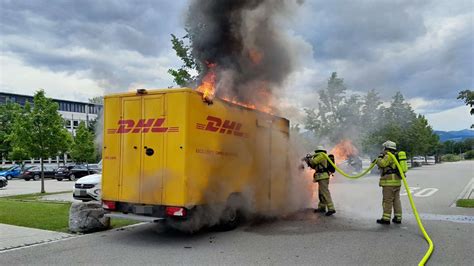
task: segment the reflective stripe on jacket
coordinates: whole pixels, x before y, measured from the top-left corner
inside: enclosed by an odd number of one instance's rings
[[[396,169],[396,165],[392,158],[387,155],[389,154],[385,154],[383,158],[378,158],[377,163],[378,166],[381,170],[381,177],[379,182],[379,186],[401,186],[401,178],[396,174],[390,173],[392,174],[386,174],[389,170]]]
[[[316,170],[314,174],[314,181],[329,179],[329,175],[327,171],[324,170],[327,169],[328,162],[325,156],[321,153],[317,153],[311,158],[310,163],[312,168]]]

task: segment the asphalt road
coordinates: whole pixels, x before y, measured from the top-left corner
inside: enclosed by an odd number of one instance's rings
[[[31,181],[26,181],[22,179],[13,179],[8,181],[8,185],[5,187],[0,189],[0,197],[7,196],[25,194],[36,193],[40,193],[41,189],[41,181],[37,181],[29,180]],[[46,192],[51,192],[72,191],[74,188],[74,183],[76,182],[70,181],[58,181],[54,179],[45,179],[45,188]]]
[[[374,221],[381,216],[381,191],[377,184],[379,179],[373,175],[359,180],[347,180],[338,176],[332,181],[331,188],[338,213],[332,217],[327,217],[307,211],[279,220],[248,223],[231,232],[221,232],[205,231],[192,235],[188,235],[172,231],[163,231],[157,225],[145,224],[124,229],[98,233],[32,247],[4,252],[0,256],[0,265],[29,264],[195,264],[199,265],[234,264],[286,264],[339,265],[343,264],[386,265],[412,265],[418,263],[427,249],[427,245],[419,232],[414,218],[409,215],[410,209],[405,195],[403,200],[404,220],[402,225],[380,226]],[[419,212],[426,218],[423,224],[437,246],[429,264],[456,265],[471,265],[474,258],[472,251],[474,244],[474,210],[449,207],[473,176],[474,161],[428,166],[410,171],[408,178],[411,187],[420,187],[419,191],[424,190],[415,199]],[[450,217],[461,217],[465,219],[446,219]],[[425,188],[438,188],[435,192]]]

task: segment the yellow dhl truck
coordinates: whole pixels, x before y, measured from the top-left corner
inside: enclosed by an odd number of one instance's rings
[[[203,102],[201,93],[188,88],[177,89],[147,90],[108,95],[104,97],[102,200],[103,207],[110,212],[107,216],[148,221],[158,221],[163,220],[175,225],[190,223],[193,219],[201,224],[219,224],[227,229],[232,229],[237,225],[240,214],[244,211],[260,214],[274,214],[285,205],[285,194],[288,188],[289,170],[288,164],[289,120],[228,102],[217,98],[210,104]]]

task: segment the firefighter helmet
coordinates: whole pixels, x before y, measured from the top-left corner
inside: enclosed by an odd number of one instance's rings
[[[389,140],[388,140],[381,145],[386,149],[396,150],[397,149],[396,147],[396,143]]]
[[[326,152],[326,149],[321,145],[317,146],[317,147],[315,151],[317,153],[318,152],[322,152],[320,151]]]

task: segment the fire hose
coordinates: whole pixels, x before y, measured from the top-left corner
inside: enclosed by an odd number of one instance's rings
[[[406,178],[400,165],[395,155],[389,152],[386,152],[395,163],[401,175],[405,189],[406,189],[409,200],[410,203],[419,228],[429,246],[427,251],[422,259],[418,265],[424,265],[430,257],[434,249],[434,245],[431,239],[427,233],[424,227],[420,218],[417,210],[407,183]],[[346,177],[352,179],[356,179],[361,177],[368,173],[372,169],[374,168],[376,164],[375,159],[367,169],[359,174],[353,176],[349,175],[337,167],[336,165],[329,157],[326,153],[322,153],[326,158],[331,165],[335,168],[337,172]]]

